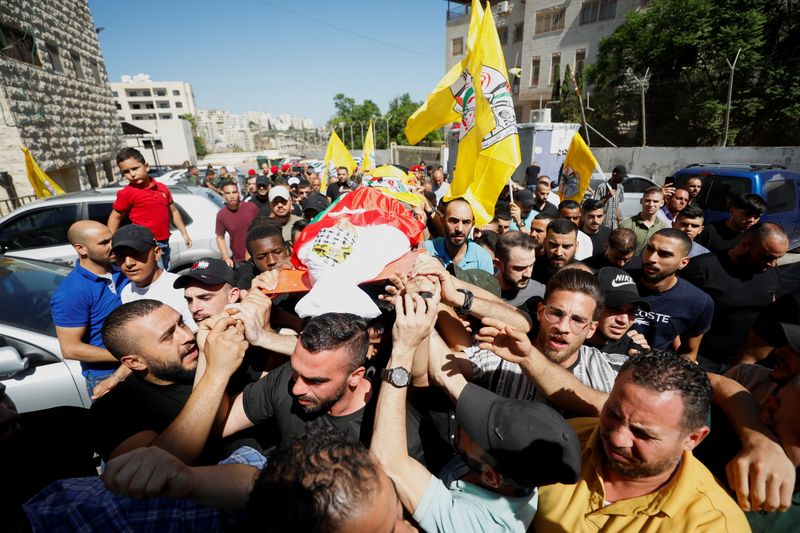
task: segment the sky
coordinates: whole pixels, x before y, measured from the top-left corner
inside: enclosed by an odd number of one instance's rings
[[[333,96],[341,92],[359,102],[370,98],[386,113],[390,99],[407,92],[417,101],[422,101],[444,74],[446,0],[148,0],[89,0],[96,27],[105,28],[98,34],[110,80],[118,83],[122,75],[148,74],[153,81],[185,81],[192,85],[198,109],[222,108],[234,114],[254,110],[313,119],[320,126],[334,114]]]

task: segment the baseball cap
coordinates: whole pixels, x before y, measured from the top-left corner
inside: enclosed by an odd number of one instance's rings
[[[256,182],[256,187],[261,186],[259,185],[269,186],[270,184],[269,179],[267,176],[261,175],[257,177]]]
[[[146,251],[153,247],[158,246],[151,230],[143,226],[135,224],[129,224],[119,228],[114,234],[112,238],[112,250],[121,247],[128,247],[140,252]]]
[[[254,176],[256,173],[257,172],[253,169],[249,169],[248,172],[248,176]]]
[[[288,171],[291,167],[292,166],[288,164],[285,164],[281,165],[281,170],[284,171]]]
[[[277,173],[279,169],[278,166],[274,165],[270,167],[270,172],[273,174]]]
[[[786,339],[788,345],[796,352],[800,353],[800,325],[785,323],[779,323],[782,329]]]
[[[268,198],[270,202],[274,201],[278,197],[282,198],[288,201],[290,200],[290,193],[285,187],[277,186],[270,189]]]
[[[514,192],[514,202],[526,208],[531,208],[534,204],[534,195],[530,190],[526,189],[522,189]]]
[[[299,185],[300,181],[301,180],[297,177],[290,177],[289,179],[288,177],[287,183],[289,186],[298,185]]]
[[[632,277],[626,271],[613,267],[603,267],[598,271],[597,275],[603,290],[607,307],[618,309],[628,304],[632,303],[649,312],[651,306],[647,301],[640,297],[636,284]]]
[[[457,279],[479,287],[493,294],[499,298],[501,294],[499,283],[495,277],[482,269],[463,269],[452,263],[448,269]]]
[[[457,422],[477,444],[489,453],[496,460],[499,472],[523,487],[535,487],[557,483],[572,484],[578,480],[581,467],[581,450],[577,436],[561,415],[544,403],[504,398],[475,384],[471,383],[466,385],[458,399],[456,410]]]
[[[612,173],[614,173],[618,175],[618,176],[622,178],[626,178],[628,175],[626,167],[623,165],[618,165],[613,168]]]
[[[327,198],[321,193],[316,192],[311,194],[307,197],[301,202],[301,206],[303,211],[309,210],[313,210],[318,213],[326,209],[329,204]]]
[[[192,264],[189,271],[176,279],[173,285],[174,288],[185,288],[191,280],[196,280],[208,285],[218,285],[223,283],[227,283],[233,286],[237,285],[237,276],[234,270],[230,267],[223,260],[214,258],[203,258]]]

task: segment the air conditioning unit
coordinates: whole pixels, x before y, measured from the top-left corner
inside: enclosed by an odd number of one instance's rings
[[[505,14],[509,13],[510,9],[508,0],[504,0],[502,1],[497,3],[497,14]]]
[[[529,122],[534,123],[551,123],[551,108],[543,108],[541,109],[535,109],[530,111],[530,118]]]

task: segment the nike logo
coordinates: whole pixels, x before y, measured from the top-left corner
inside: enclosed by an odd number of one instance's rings
[[[617,275],[611,282],[611,287],[616,288],[626,285],[635,285],[635,283],[630,276],[626,275]]]

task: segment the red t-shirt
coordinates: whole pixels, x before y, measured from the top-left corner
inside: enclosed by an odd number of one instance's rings
[[[241,262],[245,261],[246,253],[246,237],[249,225],[256,217],[259,213],[258,207],[250,202],[241,202],[237,211],[231,211],[226,205],[218,211],[216,218],[216,223],[215,234],[223,237],[226,231],[230,236],[230,244],[233,255],[234,262]]]
[[[173,202],[173,198],[167,186],[152,179],[151,186],[140,188],[127,185],[117,193],[116,200],[113,205],[113,209],[123,214],[127,214],[132,223],[147,227],[152,231],[158,241],[169,240],[170,236],[169,222],[170,218],[170,206]]]

